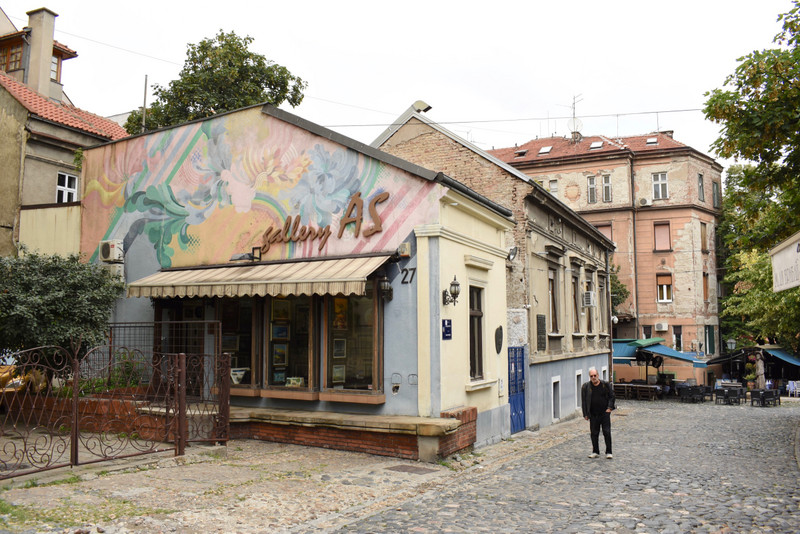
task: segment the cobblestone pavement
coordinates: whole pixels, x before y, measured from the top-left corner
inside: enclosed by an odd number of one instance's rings
[[[577,418],[534,432],[523,432],[506,441],[434,465],[346,452],[242,440],[232,441],[227,448],[191,448],[186,458],[147,457],[133,464],[128,460],[15,480],[0,491],[0,532],[132,533],[181,532],[656,532],[679,533],[799,532],[800,524],[800,471],[797,460],[800,443],[800,401],[784,399],[782,406],[771,408],[680,403],[672,401],[621,401],[612,419],[614,459],[589,459],[588,423]]]

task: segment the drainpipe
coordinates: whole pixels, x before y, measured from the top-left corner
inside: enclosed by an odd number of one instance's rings
[[[605,283],[606,287],[607,314],[606,323],[608,330],[609,347],[608,364],[610,381],[613,381],[613,330],[612,318],[613,314],[611,307],[611,276],[609,254],[608,248],[605,251],[605,270],[607,274],[607,278]]]
[[[637,258],[638,254],[636,226],[637,228],[637,209],[635,195],[635,176],[634,169],[633,154],[631,154],[630,163],[631,202],[633,210],[632,215],[633,237],[633,264],[634,286],[634,297],[635,313],[634,317],[636,334],[637,339],[639,334],[639,311],[638,272],[638,265]]]

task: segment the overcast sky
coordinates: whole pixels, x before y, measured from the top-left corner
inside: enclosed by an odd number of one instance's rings
[[[251,49],[282,65],[308,82],[305,101],[298,108],[282,108],[368,144],[418,98],[433,106],[427,115],[484,149],[513,146],[537,137],[567,134],[574,99],[583,135],[632,135],[670,129],[678,140],[708,154],[719,128],[703,119],[704,92],[721,86],[741,56],[753,50],[770,47],[779,27],[777,16],[793,7],[789,0],[568,1],[377,1],[184,1],[0,0],[0,5],[19,30],[27,24],[27,11],[44,6],[57,13],[55,39],[77,51],[79,56],[64,63],[62,80],[66,93],[78,107],[107,117],[142,105],[146,74],[149,84],[167,85],[180,72],[188,43],[195,43],[222,30],[254,37]]]

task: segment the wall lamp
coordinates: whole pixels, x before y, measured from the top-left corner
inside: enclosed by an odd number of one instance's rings
[[[513,261],[516,257],[518,253],[518,247],[514,246],[509,249],[508,253],[507,258],[509,261]]]
[[[393,299],[393,289],[391,283],[386,276],[384,276],[378,280],[379,288],[381,295],[385,300],[390,301]]]
[[[457,299],[460,293],[460,285],[455,276],[454,275],[454,280],[450,284],[449,289],[445,289],[442,293],[443,297],[443,305],[447,305],[451,303],[454,305],[457,303]]]
[[[232,255],[229,261],[261,261],[261,247],[252,247],[251,252],[247,253],[239,253]]]

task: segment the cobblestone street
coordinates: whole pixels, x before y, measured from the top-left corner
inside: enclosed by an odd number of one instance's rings
[[[243,532],[715,532],[797,532],[800,528],[800,472],[797,461],[800,402],[786,399],[780,407],[723,406],[712,403],[684,404],[673,401],[621,401],[612,419],[614,459],[589,459],[588,423],[576,418],[535,432],[521,432],[512,439],[436,465],[345,452],[248,441],[234,441],[225,449],[192,449],[185,459],[148,458],[135,465],[127,461],[15,481],[0,494],[5,506],[0,517],[0,529],[11,532]]]

